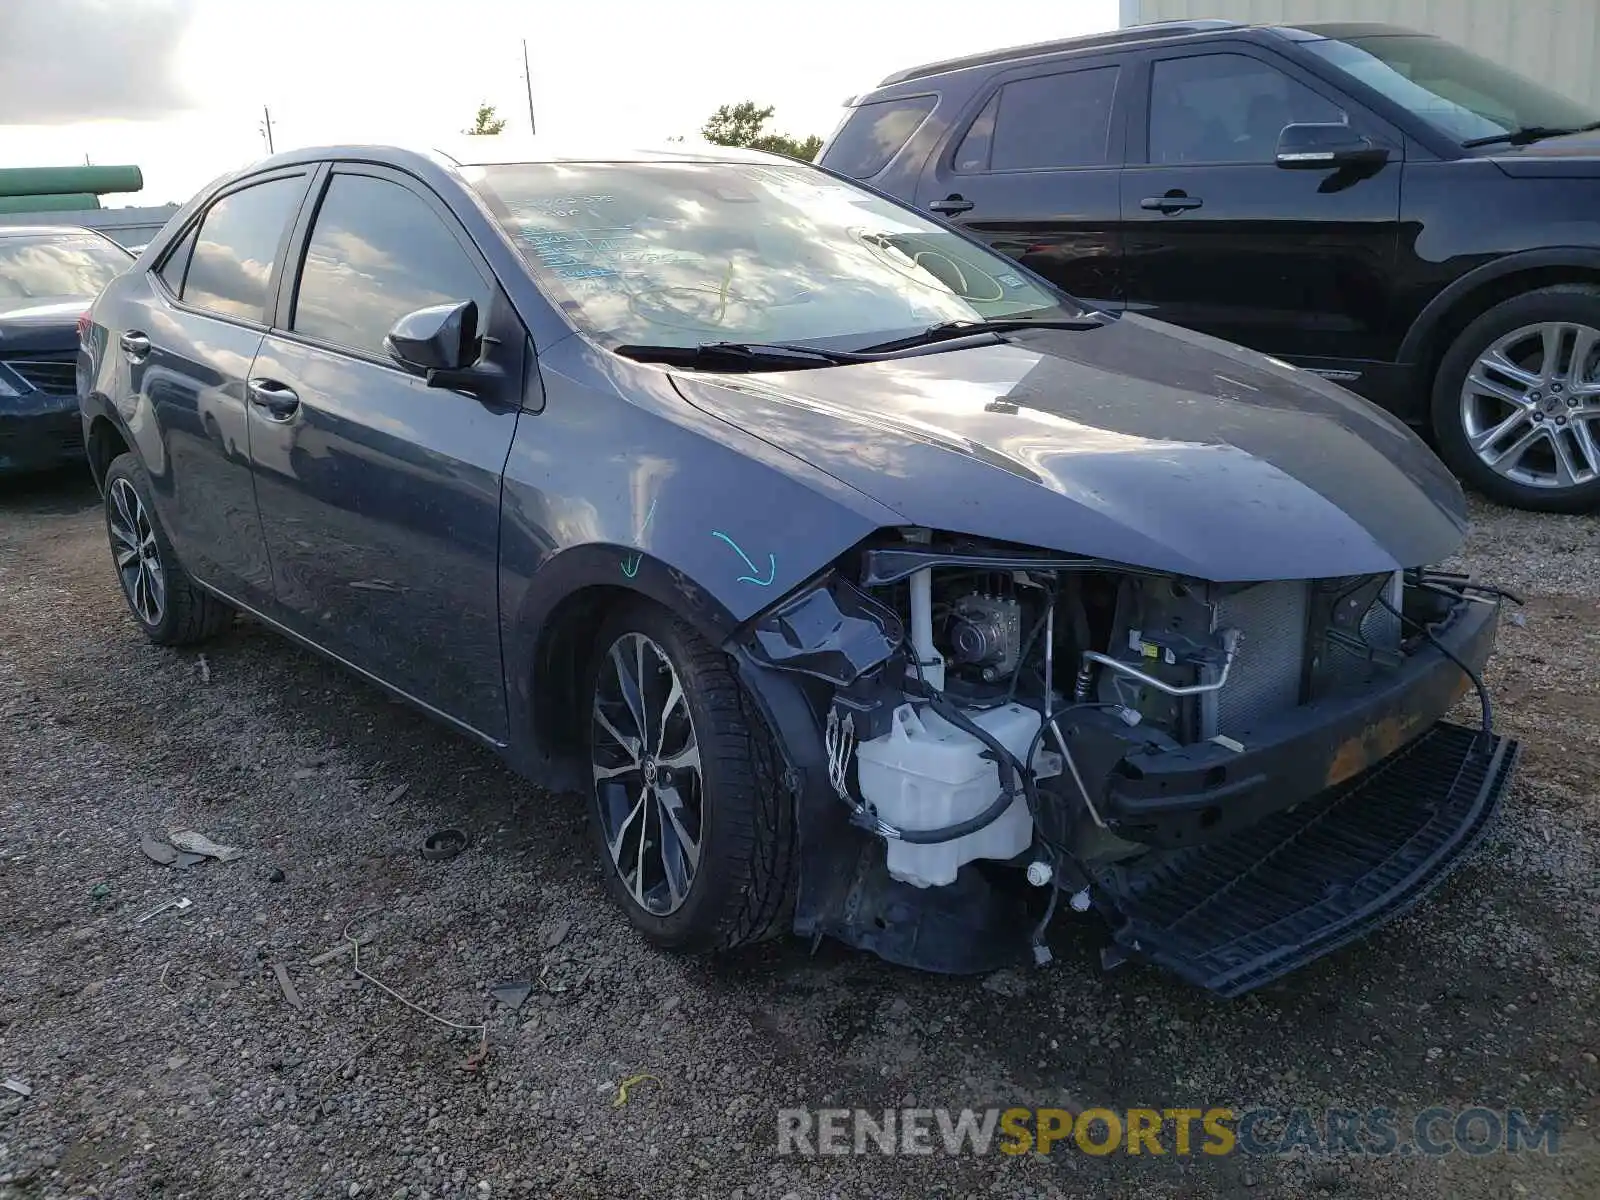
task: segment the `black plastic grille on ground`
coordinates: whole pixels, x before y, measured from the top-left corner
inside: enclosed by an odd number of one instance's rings
[[[1156,865],[1109,869],[1101,874],[1095,900],[1111,921],[1115,941],[1127,950],[1225,996],[1237,996],[1285,974],[1392,919],[1429,893],[1484,835],[1516,764],[1518,744],[1506,738],[1486,739],[1480,731],[1442,723],[1408,747],[1354,781],[1269,818],[1230,839],[1165,856]]]

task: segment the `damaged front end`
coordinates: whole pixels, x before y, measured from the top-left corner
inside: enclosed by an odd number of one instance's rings
[[[1107,963],[1138,956],[1227,996],[1250,990],[1375,927],[1427,894],[1482,836],[1508,783],[1517,747],[1488,728],[1473,731],[1440,719],[1475,684],[1494,643],[1501,592],[1425,568],[1356,577],[1223,584],[1092,559],[905,529],[884,532],[745,626],[731,644],[790,757],[802,861],[794,927],[804,937],[829,935],[907,966],[957,974],[1050,957],[1044,936],[1059,906],[1100,911],[1112,929]]]

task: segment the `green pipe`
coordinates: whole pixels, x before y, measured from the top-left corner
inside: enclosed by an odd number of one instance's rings
[[[82,193],[70,194],[36,195],[9,197],[0,194],[0,213],[22,213],[95,210],[101,208],[97,195]]]
[[[92,166],[0,169],[0,196],[40,196],[83,193],[99,194],[137,192],[144,186],[140,167],[131,166]]]

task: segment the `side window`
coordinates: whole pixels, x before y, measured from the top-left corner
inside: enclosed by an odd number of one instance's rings
[[[1108,66],[1017,80],[1005,84],[975,120],[955,154],[955,169],[963,173],[1107,165],[1111,119],[1119,68]]]
[[[1271,163],[1274,159],[1279,134],[1286,124],[1302,122],[1339,123],[1348,119],[1344,111],[1281,71],[1251,56],[1227,53],[1156,61],[1152,72],[1149,127],[1149,161],[1153,164],[1194,163]]]
[[[877,174],[906,143],[936,105],[936,98],[930,95],[863,104],[854,109],[822,157],[825,166],[855,178],[865,179]]]
[[[213,204],[202,219],[180,295],[186,303],[223,315],[259,322],[263,319],[275,261],[286,228],[293,218],[304,188],[304,178],[298,175],[269,181],[227,194]]]
[[[431,305],[471,299],[479,303],[480,321],[487,320],[489,293],[479,272],[436,212],[416,194],[399,184],[370,176],[336,173],[331,179],[316,216],[300,275],[290,329],[308,336],[386,358],[382,340],[399,317]]]
[[[168,254],[158,273],[170,291],[175,295],[182,296],[184,280],[197,237],[199,227],[197,223],[192,225],[180,240]]]

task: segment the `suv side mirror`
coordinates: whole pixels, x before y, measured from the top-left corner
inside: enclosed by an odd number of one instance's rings
[[[1284,169],[1325,170],[1349,167],[1378,167],[1388,162],[1391,153],[1386,147],[1378,146],[1343,123],[1297,123],[1287,125],[1281,130],[1276,150],[1276,164]]]
[[[430,386],[460,387],[464,385],[463,376],[471,375],[484,347],[478,331],[478,307],[475,301],[467,300],[431,306],[411,312],[397,320],[384,340],[384,348],[398,364],[424,377]]]

